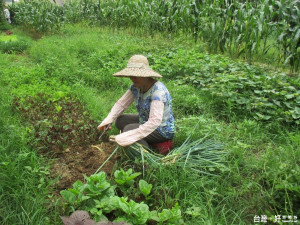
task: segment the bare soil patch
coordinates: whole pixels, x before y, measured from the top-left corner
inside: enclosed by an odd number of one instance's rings
[[[57,178],[57,181],[54,188],[58,191],[72,187],[73,183],[78,180],[84,181],[83,174],[89,176],[95,173],[98,169],[107,159],[111,154],[117,146],[115,143],[109,142],[103,142],[96,145],[92,145],[85,147],[74,148],[74,147],[67,148],[59,153],[55,155],[56,160],[51,164],[51,173],[53,177]],[[112,173],[115,163],[121,157],[116,154],[114,154],[106,164],[100,169],[109,175]]]

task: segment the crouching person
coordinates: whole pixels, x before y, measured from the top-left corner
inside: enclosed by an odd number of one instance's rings
[[[151,69],[148,62],[147,58],[141,55],[135,55],[130,58],[126,68],[112,75],[118,77],[126,77],[130,79],[132,83],[124,95],[116,102],[108,115],[97,128],[98,130],[103,131],[114,121],[116,126],[122,133],[113,137],[115,142],[122,146],[128,146],[136,142],[147,147],[156,146],[158,150],[161,154],[166,154],[172,147],[172,142],[175,132],[175,123],[172,108],[172,100],[169,92],[164,84],[156,79],[163,77]],[[122,114],[134,101],[138,114]]]

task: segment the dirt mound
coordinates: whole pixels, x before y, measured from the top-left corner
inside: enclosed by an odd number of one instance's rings
[[[55,186],[58,191],[72,187],[73,183],[78,180],[84,181],[83,174],[89,176],[96,172],[99,167],[104,163],[114,150],[117,147],[115,143],[109,142],[103,142],[97,145],[92,145],[85,148],[68,148],[56,155],[56,160],[52,163],[51,168],[51,172],[54,177],[59,178]],[[116,153],[103,167],[101,170],[105,172],[109,175],[112,171],[115,163],[119,157]]]

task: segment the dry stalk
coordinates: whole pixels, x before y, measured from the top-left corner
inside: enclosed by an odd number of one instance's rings
[[[181,156],[181,154],[172,154],[174,155],[169,155],[163,158],[162,159],[162,163],[164,164],[168,164],[166,165],[170,164],[174,164],[177,158]]]
[[[95,145],[92,145],[92,147],[96,148],[102,152],[103,152],[103,149]]]

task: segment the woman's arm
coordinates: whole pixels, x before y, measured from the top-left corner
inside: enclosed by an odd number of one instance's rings
[[[120,115],[131,105],[134,100],[134,96],[132,92],[130,90],[126,90],[128,91],[115,103],[110,112],[107,116],[101,123],[98,127],[97,129],[101,130],[103,127],[115,121],[119,115]]]
[[[139,128],[125,132],[116,136],[115,135],[115,140],[119,145],[124,146],[130,145],[147,136],[153,132],[161,123],[163,118],[164,107],[164,103],[161,101],[155,100],[151,102],[149,118],[147,122],[139,126]]]

